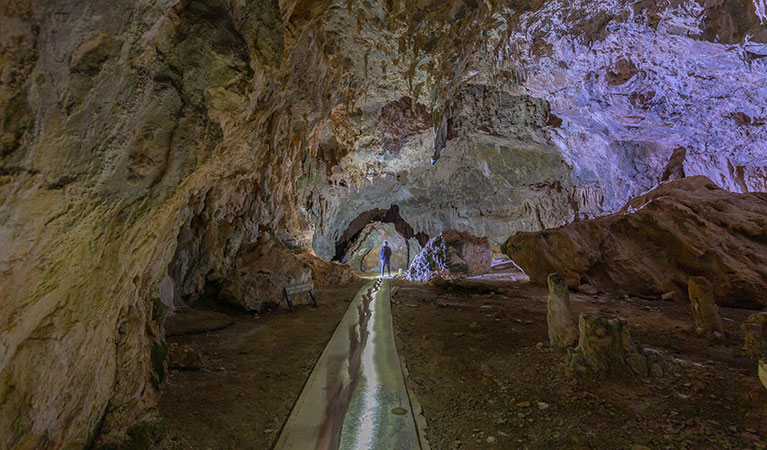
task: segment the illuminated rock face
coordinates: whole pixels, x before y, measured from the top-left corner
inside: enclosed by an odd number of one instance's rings
[[[397,204],[402,218],[417,232],[433,236],[450,227],[501,242],[516,230],[532,231],[618,210],[628,198],[652,188],[660,179],[703,174],[731,191],[765,190],[765,52],[762,2],[714,1],[706,12],[691,2],[660,7],[654,2],[536,0],[524,1],[286,1],[232,2],[220,0],[160,1],[12,2],[0,8],[0,324],[0,434],[13,444],[55,448],[125,441],[127,428],[153,429],[153,397],[164,372],[161,305],[191,301],[213,283],[223,285],[235,278],[242,250],[255,245],[262,232],[271,233],[289,248],[310,249],[329,260],[349,222],[364,212]]]
[[[503,246],[504,252],[521,266],[534,282],[545,284],[547,275],[555,270],[560,271],[572,289],[586,282],[606,291],[660,297],[665,293],[676,292],[678,298],[688,298],[688,276],[699,275],[708,279],[713,288],[713,300],[718,304],[733,307],[762,308],[765,301],[763,293],[767,286],[767,193],[734,194],[721,189],[705,177],[699,176],[672,181],[632,200],[619,213],[595,219],[576,222],[560,228],[512,235]],[[714,312],[706,311],[716,305],[703,306],[703,332],[722,332],[721,323],[712,326]],[[692,304],[708,303],[700,289],[695,289],[698,293]]]

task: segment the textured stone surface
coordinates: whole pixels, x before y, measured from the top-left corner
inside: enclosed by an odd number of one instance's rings
[[[742,328],[745,338],[744,351],[751,356],[757,358],[767,358],[767,312],[761,312],[752,315],[742,324]]]
[[[487,238],[478,238],[467,233],[452,230],[448,230],[429,240],[425,247],[413,260],[408,270],[407,278],[412,281],[427,282],[437,278],[445,280],[451,280],[484,274],[490,271],[491,251]]]
[[[631,196],[647,190],[663,177],[704,174],[732,191],[765,190],[765,92],[763,3],[726,0],[705,3],[593,1],[334,1],[80,1],[6,1],[0,8],[0,303],[0,432],[11,446],[79,447],[155,435],[153,399],[165,351],[160,323],[152,320],[157,302],[178,308],[238,276],[238,263],[265,229],[290,248],[312,249],[328,259],[351,220],[370,210],[397,206],[413,230],[432,236],[452,227],[500,242],[516,230],[536,230],[616,210]]]
[[[616,318],[610,319],[590,314],[581,314],[579,318],[579,330],[578,347],[568,350],[567,365],[568,374],[595,376],[593,375],[631,376],[646,377],[650,376],[659,377],[664,375],[663,362],[657,354],[647,352],[638,344],[632,340],[628,325],[625,320]]]
[[[294,250],[295,255],[300,261],[308,266],[312,273],[312,278],[314,286],[319,287],[336,287],[345,285],[357,280],[359,280],[350,266],[334,262],[328,262],[321,259],[316,256],[311,252],[306,250]]]
[[[548,283],[549,291],[547,303],[547,321],[549,340],[552,347],[557,348],[564,348],[574,346],[578,340],[578,332],[575,325],[570,308],[569,291],[564,278],[560,275],[555,273],[548,276]]]
[[[506,254],[520,265],[533,281],[542,284],[550,272],[559,271],[572,288],[586,282],[601,289],[630,294],[659,296],[673,291],[678,293],[680,298],[687,298],[687,280],[690,275],[704,276],[712,282],[715,301],[721,305],[758,308],[767,303],[764,293],[767,287],[767,195],[762,193],[734,194],[718,188],[705,177],[690,177],[666,183],[648,193],[631,200],[619,213],[597,219],[577,222],[560,228],[534,233],[520,233],[509,238],[503,247]]]
[[[763,385],[767,388],[767,360],[760,360],[758,364],[758,374],[759,378]]]
[[[227,278],[220,292],[221,297],[232,304],[248,311],[262,312],[278,308],[284,297],[284,288],[289,285],[312,283],[312,273],[310,267],[301,261],[288,249],[268,233],[263,233],[252,248],[244,247],[235,260],[236,269],[234,274]]]
[[[168,366],[170,369],[193,370],[199,369],[203,367],[203,358],[199,351],[188,345],[181,345],[173,343],[169,345],[168,362]]]
[[[691,304],[692,313],[694,322],[694,329],[695,333],[709,336],[717,332],[721,337],[724,332],[722,323],[713,293],[713,291],[710,281],[703,277],[690,277],[688,281],[688,294]]]

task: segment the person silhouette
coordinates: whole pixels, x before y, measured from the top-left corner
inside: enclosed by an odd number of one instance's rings
[[[381,270],[381,277],[385,276],[384,275],[384,267],[388,268],[388,275],[391,276],[391,272],[390,261],[392,251],[388,244],[388,241],[384,241],[383,245],[380,250]]]

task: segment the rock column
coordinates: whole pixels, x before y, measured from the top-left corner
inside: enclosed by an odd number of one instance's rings
[[[549,295],[548,296],[547,315],[548,333],[551,346],[555,348],[564,348],[574,346],[578,338],[578,333],[570,310],[569,293],[565,280],[561,275],[554,273],[548,276]]]
[[[751,315],[742,325],[745,338],[744,351],[750,356],[758,358],[767,358],[767,312],[762,312]]]
[[[723,335],[724,333],[722,322],[719,315],[718,308],[714,300],[712,287],[710,282],[705,277],[690,277],[688,281],[688,294],[691,302],[691,306],[694,320],[694,329],[697,334],[709,336],[717,334]]]

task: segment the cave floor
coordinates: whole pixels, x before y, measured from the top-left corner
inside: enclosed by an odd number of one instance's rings
[[[646,380],[623,379],[571,380],[564,375],[564,355],[547,348],[546,289],[496,275],[470,281],[472,287],[434,286],[396,280],[392,307],[399,348],[409,371],[408,383],[421,404],[428,424],[427,437],[433,449],[595,448],[767,448],[767,393],[758,381],[754,362],[742,354],[743,339],[740,324],[752,311],[720,308],[729,337],[713,344],[688,332],[691,315],[687,303],[662,302],[606,295],[590,296],[571,294],[573,313],[590,312],[627,318],[634,340],[677,361],[677,376]],[[167,339],[199,349],[205,360],[204,368],[196,371],[171,371],[160,401],[160,411],[169,424],[165,449],[267,449],[273,444],[317,359],[363,281],[343,288],[317,290],[319,309],[301,305],[293,315],[282,310],[261,316],[239,315],[228,329]]]
[[[428,423],[427,437],[433,449],[533,448],[538,449],[577,448],[767,448],[767,394],[757,378],[755,363],[742,354],[743,338],[739,325],[753,311],[719,308],[729,337],[714,345],[686,330],[692,321],[689,304],[571,294],[573,313],[589,312],[627,318],[634,340],[679,360],[679,379],[670,375],[660,380],[601,379],[574,381],[565,376],[565,355],[549,349],[546,319],[547,289],[523,283],[502,282],[489,278],[474,280],[472,289],[426,286],[397,281],[399,289],[393,299],[394,322],[402,355],[407,365],[411,384]]]

